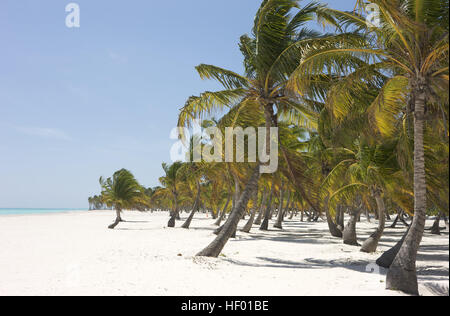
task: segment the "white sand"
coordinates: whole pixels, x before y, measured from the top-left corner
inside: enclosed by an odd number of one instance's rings
[[[198,214],[190,230],[164,228],[168,218],[166,213],[143,214],[135,212],[127,212],[123,217],[131,222],[121,223],[116,231],[105,229],[113,220],[114,216],[110,211],[99,212],[17,216],[0,216],[0,295],[227,295],[296,295],[400,295],[400,293],[385,290],[385,270],[375,273],[365,272],[381,254],[364,254],[359,252],[359,248],[343,245],[341,240],[330,238],[326,223],[303,223],[288,220],[283,231],[260,232],[256,227],[250,235],[239,233],[238,238],[229,242],[219,259],[197,258],[193,256],[212,240],[213,221],[204,214]],[[421,295],[448,295],[449,279],[449,242],[448,231],[441,236],[432,236],[427,232],[423,242],[418,263]],[[388,249],[406,229],[400,224],[398,229],[388,229],[381,242],[380,251]],[[364,221],[358,224],[358,233],[362,243],[375,226]]]

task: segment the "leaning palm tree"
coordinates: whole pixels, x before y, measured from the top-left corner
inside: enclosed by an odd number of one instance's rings
[[[386,209],[383,195],[387,190],[384,185],[392,179],[399,170],[398,163],[395,155],[396,141],[386,142],[380,145],[371,145],[364,139],[356,140],[355,149],[343,149],[342,161],[333,169],[325,180],[325,184],[332,182],[337,178],[344,179],[344,185],[337,190],[330,198],[330,206],[334,206],[336,198],[343,195],[347,200],[351,200],[350,196],[360,196],[366,207],[370,207],[370,199],[374,199],[377,206],[379,221],[378,229],[366,240],[362,246],[361,251],[371,253],[375,252],[385,229]]]
[[[182,110],[179,119],[179,126],[189,126],[194,118],[200,118],[213,112],[227,108],[235,111],[236,117],[241,116],[250,108],[254,108],[253,115],[261,115],[265,122],[266,134],[267,154],[270,154],[270,128],[277,127],[279,118],[286,117],[292,122],[310,127],[315,127],[316,114],[312,108],[315,104],[309,97],[313,94],[320,94],[322,83],[327,80],[317,80],[318,84],[304,92],[304,97],[290,94],[285,90],[288,79],[293,70],[298,66],[300,59],[291,57],[298,56],[299,48],[307,46],[319,37],[318,33],[308,29],[305,25],[316,17],[318,5],[312,3],[300,8],[297,0],[264,0],[256,16],[253,31],[253,37],[245,35],[241,37],[240,48],[244,56],[245,75],[240,75],[235,72],[211,65],[199,65],[197,70],[202,78],[218,80],[226,89],[218,92],[206,92],[199,97],[191,97]],[[238,213],[229,217],[227,228],[218,236],[219,240],[199,254],[205,256],[218,256],[229,237],[236,231],[236,226],[246,209],[249,198],[252,196],[258,182],[260,165],[252,166],[254,170],[248,178],[246,187],[234,211]],[[293,164],[289,162],[288,167],[290,177],[307,201],[311,202],[306,195],[303,183],[297,178],[295,173],[292,169]],[[284,158],[289,158],[287,151],[282,148]],[[294,8],[299,10],[294,14]],[[248,187],[250,183],[254,187]]]
[[[172,196],[173,200],[173,207],[168,224],[168,227],[175,227],[176,220],[179,216],[179,192],[182,174],[178,171],[183,167],[183,162],[176,162],[171,165],[164,163],[161,165],[166,175],[159,179],[160,183],[165,187],[165,189],[169,191]]]
[[[113,229],[122,221],[121,214],[122,211],[128,209],[141,209],[144,207],[149,205],[149,199],[145,193],[145,189],[140,185],[131,172],[125,169],[117,171],[111,178],[104,179],[101,177],[99,181],[102,188],[101,197],[103,202],[109,207],[113,207],[116,211],[116,221],[107,228]]]
[[[335,69],[337,62],[342,63],[345,58],[349,61],[360,55],[375,62],[372,66],[392,76],[382,89],[373,107],[375,113],[381,108],[394,119],[393,113],[398,113],[398,97],[404,97],[407,101],[406,111],[413,114],[414,126],[414,221],[387,275],[387,288],[399,290],[413,294],[418,294],[418,285],[416,273],[416,258],[424,231],[427,205],[425,161],[424,148],[424,130],[426,123],[426,112],[449,104],[443,100],[448,99],[449,68],[448,64],[449,46],[448,40],[449,28],[449,0],[370,0],[364,1],[360,0],[361,5],[368,3],[375,4],[380,10],[380,27],[367,23],[365,17],[355,12],[351,13],[328,10],[343,25],[351,25],[353,29],[362,33],[366,40],[330,41],[329,47],[317,49],[306,54],[296,72],[295,85],[301,89],[303,78],[314,70],[320,72],[324,69]]]

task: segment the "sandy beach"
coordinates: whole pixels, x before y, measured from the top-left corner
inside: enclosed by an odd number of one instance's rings
[[[313,223],[301,222],[297,219],[285,222],[283,231],[276,230],[261,232],[255,227],[250,234],[239,233],[236,239],[230,240],[219,259],[198,258],[194,255],[212,240],[213,221],[204,214],[197,214],[190,230],[180,228],[170,229],[164,228],[168,218],[168,213],[148,213],[128,212],[124,214],[125,223],[121,223],[115,231],[106,229],[115,216],[111,211],[97,211],[93,212],[16,216],[0,216],[0,295],[171,295],[192,296],[215,295],[223,296],[236,295],[254,295],[258,296],[281,295],[295,296],[312,295],[402,295],[385,289],[385,270],[377,268],[374,264],[381,252],[391,247],[406,230],[401,224],[396,230],[388,228],[376,254],[361,253],[357,247],[343,245],[341,240],[330,237],[326,222]],[[448,295],[449,279],[449,236],[446,230],[442,236],[433,236],[427,232],[421,247],[418,262],[421,295]],[[363,220],[358,225],[358,235],[361,243],[376,226]]]

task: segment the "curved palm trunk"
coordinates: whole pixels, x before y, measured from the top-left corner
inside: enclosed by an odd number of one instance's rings
[[[393,223],[390,227],[391,228],[396,228],[398,221],[400,221],[407,227],[411,226],[405,221],[404,217],[404,213],[403,211],[399,211],[398,214],[395,219]]]
[[[342,238],[343,236],[343,234],[341,230],[339,230],[337,226],[334,222],[331,216],[330,212],[328,208],[326,208],[326,215],[327,223],[329,228],[330,234],[334,237],[338,238]]]
[[[213,225],[220,226],[223,219],[224,219],[226,212],[226,211],[231,200],[231,195],[228,195],[227,201],[219,217],[215,223]]]
[[[291,213],[289,217],[289,220],[292,220],[294,218],[296,211],[296,205],[294,204],[297,204],[293,201],[291,208]]]
[[[170,228],[174,228],[177,219],[180,218],[178,206],[177,195],[177,193],[174,193],[174,199],[175,209],[172,213],[170,219],[168,223],[168,227]]]
[[[250,217],[248,221],[241,231],[245,233],[250,233],[252,227],[255,219],[258,208],[257,201],[258,203],[258,189],[256,189],[254,198],[255,204],[251,213]]]
[[[329,196],[327,195],[324,201],[324,205],[326,216],[327,222],[329,229],[330,232],[332,236],[338,238],[342,238],[343,236],[342,231],[338,229],[337,225],[336,225],[331,216],[330,211],[328,206]]]
[[[280,204],[280,211],[279,211],[276,223],[274,226],[274,228],[283,229],[283,227],[282,226],[286,211],[287,211],[290,205],[291,194],[289,190],[288,193],[288,195],[286,207],[284,209],[283,206],[283,198],[281,199]]]
[[[269,226],[269,224],[270,214],[272,210],[272,204],[274,189],[274,184],[272,183],[271,189],[269,197],[269,200],[267,204],[266,210],[264,215],[264,219],[262,223],[261,222],[260,230],[267,231]]]
[[[394,228],[392,229],[396,228],[396,226],[398,222],[400,219],[400,214],[399,212],[391,226],[389,227],[392,228]]]
[[[376,264],[384,268],[389,269],[398,253],[406,237],[409,232],[409,227],[407,231],[404,235],[400,241],[393,247],[387,251],[383,253],[383,254],[378,260],[377,258]]]
[[[252,194],[257,188],[258,181],[260,176],[259,165],[253,171],[249,181],[246,186],[236,206],[230,215],[228,219],[224,225],[221,231],[214,241],[203,250],[196,256],[213,257],[218,257],[231,236],[236,232],[239,222],[243,215],[246,210],[249,200]]]
[[[272,220],[276,209],[275,206],[275,201],[274,204],[270,211],[269,216],[269,221]]]
[[[400,215],[400,220],[406,227],[410,227],[410,225],[406,222],[405,217],[405,213],[403,210]]]
[[[357,219],[359,212],[360,211],[351,211],[350,214],[350,218],[347,224],[344,229],[343,235],[343,239],[344,243],[345,244],[353,246],[360,246],[357,240],[356,227]]]
[[[264,211],[264,207],[268,202],[268,195],[265,189],[264,192],[262,202],[258,213],[258,217],[256,219],[254,223],[256,225],[261,225],[262,218]]]
[[[185,229],[189,229],[190,226],[195,214],[199,209],[200,205],[200,199],[201,189],[200,182],[197,182],[197,194],[196,198],[194,202],[193,208],[188,218],[185,222],[181,227]]]
[[[339,206],[336,215],[336,220],[337,228],[342,232],[344,231],[345,225],[344,221],[345,217],[345,211],[343,210],[341,206]]]
[[[120,208],[116,208],[116,218],[114,223],[108,226],[108,229],[113,229],[121,222],[122,222],[121,214],[121,210]]]
[[[236,189],[234,195],[233,193],[232,202],[232,206],[231,213],[233,212],[236,206],[236,205],[240,198],[240,189],[238,185],[236,183]],[[215,235],[219,235],[225,225],[225,224],[215,230],[214,233]],[[236,232],[234,232],[231,237],[231,238],[235,238],[236,236]]]
[[[252,227],[256,216],[256,211],[257,213],[258,208],[254,207],[251,213],[251,215],[245,226],[243,227],[241,231],[245,233],[250,233]]]
[[[231,198],[232,203],[232,207],[231,212],[233,212],[236,206],[236,205],[240,198],[240,189],[238,177],[234,174],[233,175],[235,186],[235,190],[232,196],[232,200]],[[217,228],[214,232],[215,235],[219,235],[224,225],[221,226],[220,226],[220,225],[221,221],[219,223],[220,224],[216,225],[221,227]],[[235,232],[232,236],[232,238],[235,238]],[[225,216],[225,213],[223,213],[223,216]]]
[[[239,201],[227,220],[223,228],[215,240],[207,247],[198,254],[198,256],[214,257],[218,257],[220,253],[231,236],[236,233],[237,227],[246,210],[250,198],[253,193],[258,187],[258,183],[260,176],[260,165],[258,164],[253,171],[249,180],[242,194],[239,199]],[[271,132],[272,123],[273,124],[277,125],[276,117],[273,112],[273,104],[268,104],[265,109],[266,147],[266,154],[270,156]]]
[[[377,205],[379,216],[379,224],[377,229],[363,244],[361,251],[368,253],[372,253],[376,252],[380,240],[384,232],[385,228],[385,223],[386,219],[385,212],[385,206],[384,201],[379,190],[374,191],[374,195]]]
[[[426,191],[427,191],[426,184],[425,161],[424,150],[424,115],[426,102],[425,87],[426,84],[425,79],[419,80],[418,85],[415,89],[414,132],[414,219],[409,232],[399,252],[393,262],[387,276],[386,289],[399,290],[409,294],[418,295],[418,283],[416,271],[416,262],[418,250],[423,237],[426,219],[426,208],[427,204]]]
[[[254,222],[255,225],[261,225],[263,213],[264,213],[263,209],[264,210],[263,206],[262,206],[259,211],[258,214],[258,215]]]

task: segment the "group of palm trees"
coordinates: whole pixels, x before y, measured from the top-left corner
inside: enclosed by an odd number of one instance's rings
[[[93,196],[88,198],[89,208],[89,210],[102,210],[106,209],[106,204],[105,206],[102,200],[102,197],[97,195],[95,195]]]
[[[315,3],[302,5],[296,0],[263,0],[256,15],[252,34],[241,36],[239,46],[243,56],[244,73],[240,74],[215,66],[202,64],[196,68],[202,79],[214,79],[223,85],[223,90],[190,97],[180,112],[177,126],[189,128],[200,118],[203,127],[216,127],[223,131],[228,127],[265,127],[267,131],[274,127],[279,129],[279,169],[274,174],[260,174],[260,163],[176,162],[171,165],[163,164],[165,175],[160,178],[161,187],[144,190],[128,170],[121,170],[108,180],[101,179],[103,203],[117,209],[117,218],[111,229],[121,221],[120,211],[126,209],[170,211],[169,227],[174,227],[183,210],[190,213],[182,228],[189,228],[196,211],[210,212],[218,227],[215,240],[197,255],[218,257],[229,239],[235,236],[240,220],[249,217],[242,231],[248,233],[254,224],[267,231],[270,219],[276,219],[275,228],[282,229],[284,220],[299,215],[302,220],[316,221],[325,217],[331,234],[347,244],[358,246],[356,226],[361,214],[378,219],[378,227],[360,248],[365,252],[375,253],[385,230],[385,219],[392,215],[406,223],[404,215],[413,218],[408,231],[396,247],[384,255],[381,261],[388,269],[387,288],[417,295],[416,257],[425,229],[426,216],[436,214],[438,219],[448,216],[448,168],[449,0],[358,0],[353,12],[343,12]],[[367,22],[366,4],[375,4],[379,11],[379,26]],[[324,26],[323,33],[311,29],[312,22]],[[188,153],[192,156],[195,149],[191,146]],[[350,217],[344,224],[344,214]],[[224,113],[219,120],[213,117]],[[266,150],[270,140],[267,135]]]

